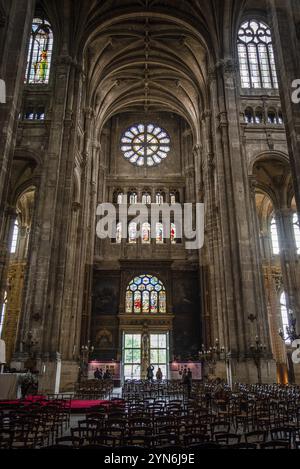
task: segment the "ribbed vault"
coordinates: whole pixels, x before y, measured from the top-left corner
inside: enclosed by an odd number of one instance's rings
[[[103,125],[111,116],[122,111],[170,111],[179,114],[188,121],[198,140],[199,114],[208,107],[207,81],[208,71],[207,52],[203,43],[188,31],[180,29],[172,20],[159,18],[137,18],[133,17],[125,20],[118,20],[108,28],[101,29],[91,40],[86,48],[86,70],[88,77],[88,91],[89,105],[95,110],[99,127]]]
[[[72,24],[67,32],[62,19],[70,13],[61,11],[60,0],[54,0],[49,7],[49,2],[40,0],[39,4],[46,12],[54,27],[55,33],[60,43],[59,48],[62,54],[69,50],[74,58],[79,64],[83,63],[87,79],[87,105],[96,111],[97,123],[100,130],[108,119],[117,113],[130,110],[155,110],[175,112],[187,120],[193,130],[195,143],[199,141],[199,117],[209,106],[209,95],[208,91],[209,71],[219,61],[231,57],[235,47],[236,33],[245,8],[251,4],[251,0],[191,0],[187,2],[175,2],[171,0],[77,0],[75,12],[70,1],[69,9],[72,13]]]

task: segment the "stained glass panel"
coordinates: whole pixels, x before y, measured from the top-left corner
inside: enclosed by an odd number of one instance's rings
[[[135,223],[130,223],[129,228],[129,243],[131,244],[135,244],[137,240],[137,224]]]
[[[47,84],[49,81],[50,71],[52,58],[53,42],[53,34],[49,23],[45,20],[37,18],[33,20],[31,35],[30,39],[26,72],[25,83],[34,84]]]
[[[125,158],[133,164],[141,167],[145,166],[152,167],[161,163],[168,155],[171,149],[170,146],[171,141],[169,136],[166,131],[159,126],[154,124],[137,124],[139,125],[134,125],[124,133],[121,139],[121,150]]]
[[[140,291],[136,291],[134,294],[134,312],[137,313],[141,313],[142,301],[142,296]]]
[[[172,244],[176,244],[177,240],[176,226],[173,222],[171,225],[171,242]]]
[[[157,292],[153,291],[151,293],[150,312],[154,314],[157,313],[158,309],[158,296]]]
[[[154,314],[161,313],[166,314],[166,296],[165,287],[159,279],[150,275],[142,275],[139,277],[135,277],[135,279],[129,283],[126,293],[126,302],[125,307],[126,313],[133,313],[138,314],[142,313],[147,314],[151,313]]]
[[[132,313],[133,305],[133,296],[131,291],[130,290],[126,292],[126,313]]]
[[[163,224],[161,223],[157,223],[156,228],[156,243],[159,244],[163,244],[164,242],[164,235]]]
[[[143,301],[143,313],[149,313],[150,309],[150,295],[148,291],[144,291],[142,295]]]
[[[159,294],[159,309],[160,313],[166,313],[166,295],[165,291],[161,291]]]
[[[144,223],[142,227],[142,243],[145,244],[150,244],[151,242],[151,227],[149,223]]]

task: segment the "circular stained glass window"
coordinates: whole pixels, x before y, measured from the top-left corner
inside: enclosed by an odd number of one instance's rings
[[[121,141],[121,149],[126,159],[131,163],[140,167],[146,166],[151,167],[158,165],[164,160],[166,159],[170,151],[170,145],[171,141],[167,132],[156,124],[138,124],[134,125],[124,132]]]

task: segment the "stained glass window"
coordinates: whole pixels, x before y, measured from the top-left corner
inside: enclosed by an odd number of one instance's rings
[[[164,160],[166,159],[170,151],[170,145],[171,141],[167,132],[159,126],[155,124],[150,123],[148,124],[142,124],[134,125],[125,131],[121,139],[121,149],[126,160],[139,167],[145,167],[143,166],[153,167],[160,164]]]
[[[156,226],[156,243],[159,244],[164,244],[164,233],[163,224],[161,223],[157,223]]]
[[[145,244],[150,244],[151,242],[151,225],[148,223],[144,223],[142,226],[142,243]]]
[[[129,244],[136,244],[137,240],[137,224],[135,223],[130,223],[129,226]]]
[[[47,84],[49,80],[53,47],[53,34],[49,23],[45,20],[37,18],[33,20],[28,55],[25,83],[34,84]]]
[[[278,234],[277,225],[275,217],[272,217],[270,228],[271,230],[272,249],[274,255],[278,255],[280,254],[280,250]]]
[[[294,233],[297,250],[297,252],[300,256],[300,225],[297,212],[295,213],[293,217],[293,219]]]
[[[16,220],[14,226],[13,234],[12,239],[10,252],[11,254],[15,254],[17,249],[18,240],[19,234],[19,225],[18,220]]]
[[[134,294],[134,313],[141,313],[142,307],[142,295],[140,291],[135,291]]]
[[[166,293],[165,288],[161,281],[157,277],[150,275],[141,275],[141,276],[134,278],[129,285],[126,292],[126,313],[143,314],[166,314],[167,310],[166,299]]]
[[[171,244],[176,244],[177,242],[177,236],[176,225],[177,224],[173,223],[171,225]]]
[[[238,50],[240,69],[241,83],[243,88],[262,88],[267,89],[278,88],[278,84],[271,31],[269,27],[263,23],[255,20],[251,20],[242,24],[238,34]]]

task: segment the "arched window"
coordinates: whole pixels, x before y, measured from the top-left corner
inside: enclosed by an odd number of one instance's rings
[[[118,193],[117,198],[117,204],[119,205],[126,204],[127,196],[122,193]]]
[[[16,220],[14,226],[13,234],[12,239],[10,252],[11,254],[15,254],[16,253],[18,240],[19,234],[19,225],[18,220]]]
[[[166,301],[166,293],[164,285],[158,278],[151,275],[141,275],[141,276],[134,278],[129,285],[126,292],[126,302],[125,309],[127,314],[166,314],[167,310]]]
[[[158,125],[151,123],[147,124],[140,124],[134,125],[126,130],[123,134],[121,140],[121,150],[126,160],[139,167],[153,167],[158,165],[166,159],[171,150],[170,143],[171,145],[171,139],[167,132]]]
[[[116,244],[121,244],[122,240],[122,224],[120,221],[117,225],[116,230]]]
[[[255,120],[256,124],[262,124],[264,121],[264,117],[263,110],[261,108],[257,108],[255,112]]]
[[[151,242],[151,225],[148,223],[144,223],[142,226],[142,244],[150,244]]]
[[[135,192],[130,192],[129,197],[129,201],[130,205],[134,205],[138,203],[138,194]]]
[[[164,228],[162,223],[157,223],[156,226],[156,243],[159,244],[164,244]]]
[[[147,205],[151,205],[152,201],[151,195],[150,192],[143,192],[142,197],[142,204]]]
[[[129,224],[129,244],[136,244],[137,240],[137,223],[132,222],[132,223]]]
[[[0,311],[0,337],[1,339],[4,324],[5,316],[7,308],[7,291],[6,293],[5,291],[4,296],[2,307]]]
[[[277,225],[275,217],[273,217],[271,221],[270,228],[272,244],[273,255],[279,255],[280,253],[280,249],[279,242]]]
[[[49,22],[43,19],[35,18],[33,21],[29,47],[27,65],[25,82],[31,84],[47,84],[49,80],[53,47],[53,34]]]
[[[164,204],[164,202],[165,196],[163,192],[160,191],[156,193],[156,204],[160,205]]]
[[[297,250],[298,255],[300,255],[300,225],[297,212],[295,213],[293,217],[293,222],[295,239]]]
[[[240,68],[241,84],[243,88],[254,88],[258,89],[262,88],[267,89],[278,88],[278,84],[271,31],[269,27],[263,23],[255,20],[251,20],[242,24],[238,34],[238,52]]]
[[[180,199],[180,197],[178,191],[174,190],[170,192],[170,201],[171,205],[173,205],[177,203],[179,203]]]
[[[175,223],[171,223],[171,244],[177,244],[177,230],[176,225]]]
[[[272,125],[277,125],[278,122],[277,115],[276,111],[273,109],[269,109],[268,112],[268,123]]]
[[[282,329],[284,333],[284,337],[286,340],[288,336],[287,329],[290,326],[289,321],[288,309],[287,304],[287,299],[286,294],[287,293],[283,292],[280,297],[280,306],[282,325]]]
[[[247,108],[245,111],[245,122],[248,124],[253,124],[255,122],[254,113],[252,109],[253,108]]]

